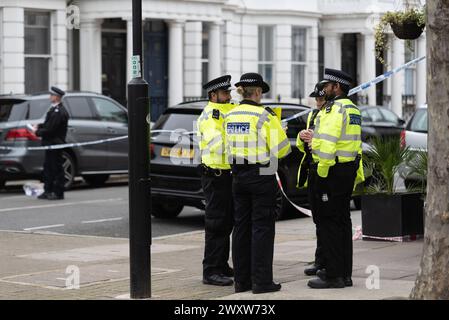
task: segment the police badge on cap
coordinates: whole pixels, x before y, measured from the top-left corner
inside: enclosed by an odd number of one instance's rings
[[[203,84],[203,89],[207,91],[207,93],[217,90],[230,90],[231,84],[231,76],[229,75],[225,75],[210,81],[204,85]]]
[[[316,98],[321,97],[325,97],[324,84],[320,82],[316,84],[314,90],[309,96],[309,97]]]

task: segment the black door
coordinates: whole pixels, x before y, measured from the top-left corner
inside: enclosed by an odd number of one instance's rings
[[[358,84],[357,71],[357,63],[358,59],[357,54],[358,56],[357,47],[357,34],[350,33],[352,34],[344,34],[342,40],[342,70],[349,74],[354,80],[354,85]],[[357,103],[357,96],[354,95],[349,98],[354,102]]]
[[[161,21],[146,21],[144,27],[144,74],[145,80],[149,83],[150,91],[150,107],[151,121],[155,122],[167,107],[168,85],[168,43],[167,28],[165,22]]]
[[[126,78],[126,69],[127,65],[126,54],[126,48],[127,42],[126,33],[103,32],[102,35],[102,92],[103,94],[112,98],[124,106],[126,106],[126,87],[127,83]]]

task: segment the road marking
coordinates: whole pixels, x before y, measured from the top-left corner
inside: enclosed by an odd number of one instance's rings
[[[65,225],[63,224],[58,224],[56,225],[52,225],[42,226],[29,228],[25,228],[22,230],[27,231],[37,230],[46,229],[59,227],[63,227]]]
[[[42,205],[36,206],[16,207],[10,208],[0,209],[0,213],[3,212],[16,211],[29,210],[47,208],[53,208],[58,207],[71,206],[83,204],[87,204],[100,203],[106,202],[121,201],[125,199],[121,198],[113,198],[111,199],[92,200],[86,201],[72,202],[56,204]]]
[[[103,219],[99,220],[83,221],[81,222],[84,224],[88,224],[97,223],[113,221],[118,221],[123,219],[123,217],[119,217],[117,218]]]

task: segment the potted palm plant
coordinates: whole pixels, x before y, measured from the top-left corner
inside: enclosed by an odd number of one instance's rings
[[[373,239],[397,241],[402,241],[416,238],[422,236],[424,232],[423,217],[423,200],[421,192],[402,190],[397,189],[396,183],[400,168],[410,156],[410,151],[408,147],[402,148],[400,142],[400,137],[395,137],[380,138],[374,139],[372,147],[366,154],[366,160],[373,169],[372,181],[362,198],[362,227],[364,239]]]

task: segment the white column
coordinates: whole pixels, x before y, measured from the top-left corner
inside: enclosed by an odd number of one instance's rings
[[[49,79],[52,80],[51,85],[55,85],[63,90],[67,90],[68,86],[68,34],[66,24],[66,10],[59,10],[54,13],[54,20],[52,33],[53,35],[53,54],[54,58],[53,67],[54,72],[53,73],[54,76]]]
[[[275,66],[274,70],[276,74],[273,79],[276,82],[272,84],[272,91],[281,96],[282,102],[290,98],[292,93],[292,67],[291,63],[292,55],[292,29],[291,25],[277,25],[275,28],[275,37],[277,45],[274,49]],[[274,95],[273,98],[277,98]]]
[[[421,106],[427,102],[426,96],[427,76],[427,59],[418,63],[416,67],[416,103],[417,107]],[[424,33],[417,41],[417,57],[421,57],[426,55],[426,39]]]
[[[127,73],[126,71],[127,76],[127,80],[128,82],[131,80],[132,76],[132,69],[131,60],[133,53],[133,22],[131,18],[127,18],[129,19],[126,19],[127,25]],[[143,72],[142,70],[142,74],[143,76]]]
[[[362,82],[366,82],[372,80],[376,77],[376,69],[375,46],[375,40],[373,34],[369,33],[370,34],[364,34],[364,70],[363,75]],[[368,97],[368,105],[376,105],[376,86],[371,86],[373,87],[368,88],[365,93]]]
[[[319,71],[318,67],[319,53],[318,47],[319,43],[318,28],[317,24],[312,27],[307,29],[307,45],[306,49],[307,61],[305,81],[306,81],[305,98],[309,96],[307,95],[314,90],[315,85],[319,79]]]
[[[169,106],[172,106],[182,102],[184,97],[183,92],[183,29],[184,21],[175,20],[175,21],[168,21],[169,29],[169,89],[168,87]]]
[[[0,28],[3,33],[0,38],[2,41],[0,44],[0,56],[2,57],[0,75],[2,84],[0,93],[25,93],[24,46],[24,8],[8,7],[4,7],[3,10],[2,25]]]
[[[101,25],[102,21],[98,19],[94,19],[90,20],[81,20],[80,27],[80,89],[90,91],[101,93],[102,91],[102,63],[101,55],[102,57],[101,46]]]
[[[325,39],[324,40],[324,58],[325,68],[329,68],[336,69],[340,70],[341,68],[342,53],[341,42],[342,34],[324,34]]]
[[[202,22],[188,22],[185,24],[184,45],[185,52],[184,57],[184,95],[188,97],[201,97],[202,93],[202,67],[201,63],[202,53]]]
[[[404,72],[400,72],[393,75],[392,82],[392,89],[391,87],[392,95],[392,110],[400,117],[402,117],[402,111],[403,107],[402,102],[402,97],[404,90]],[[393,37],[392,50],[392,69],[396,68],[404,64],[405,59],[404,52],[404,41]]]
[[[208,71],[208,80],[214,79],[222,75],[221,64],[222,63],[221,58],[221,50],[222,52],[221,42],[220,23],[214,22],[209,25],[209,39],[208,56],[209,60]]]

